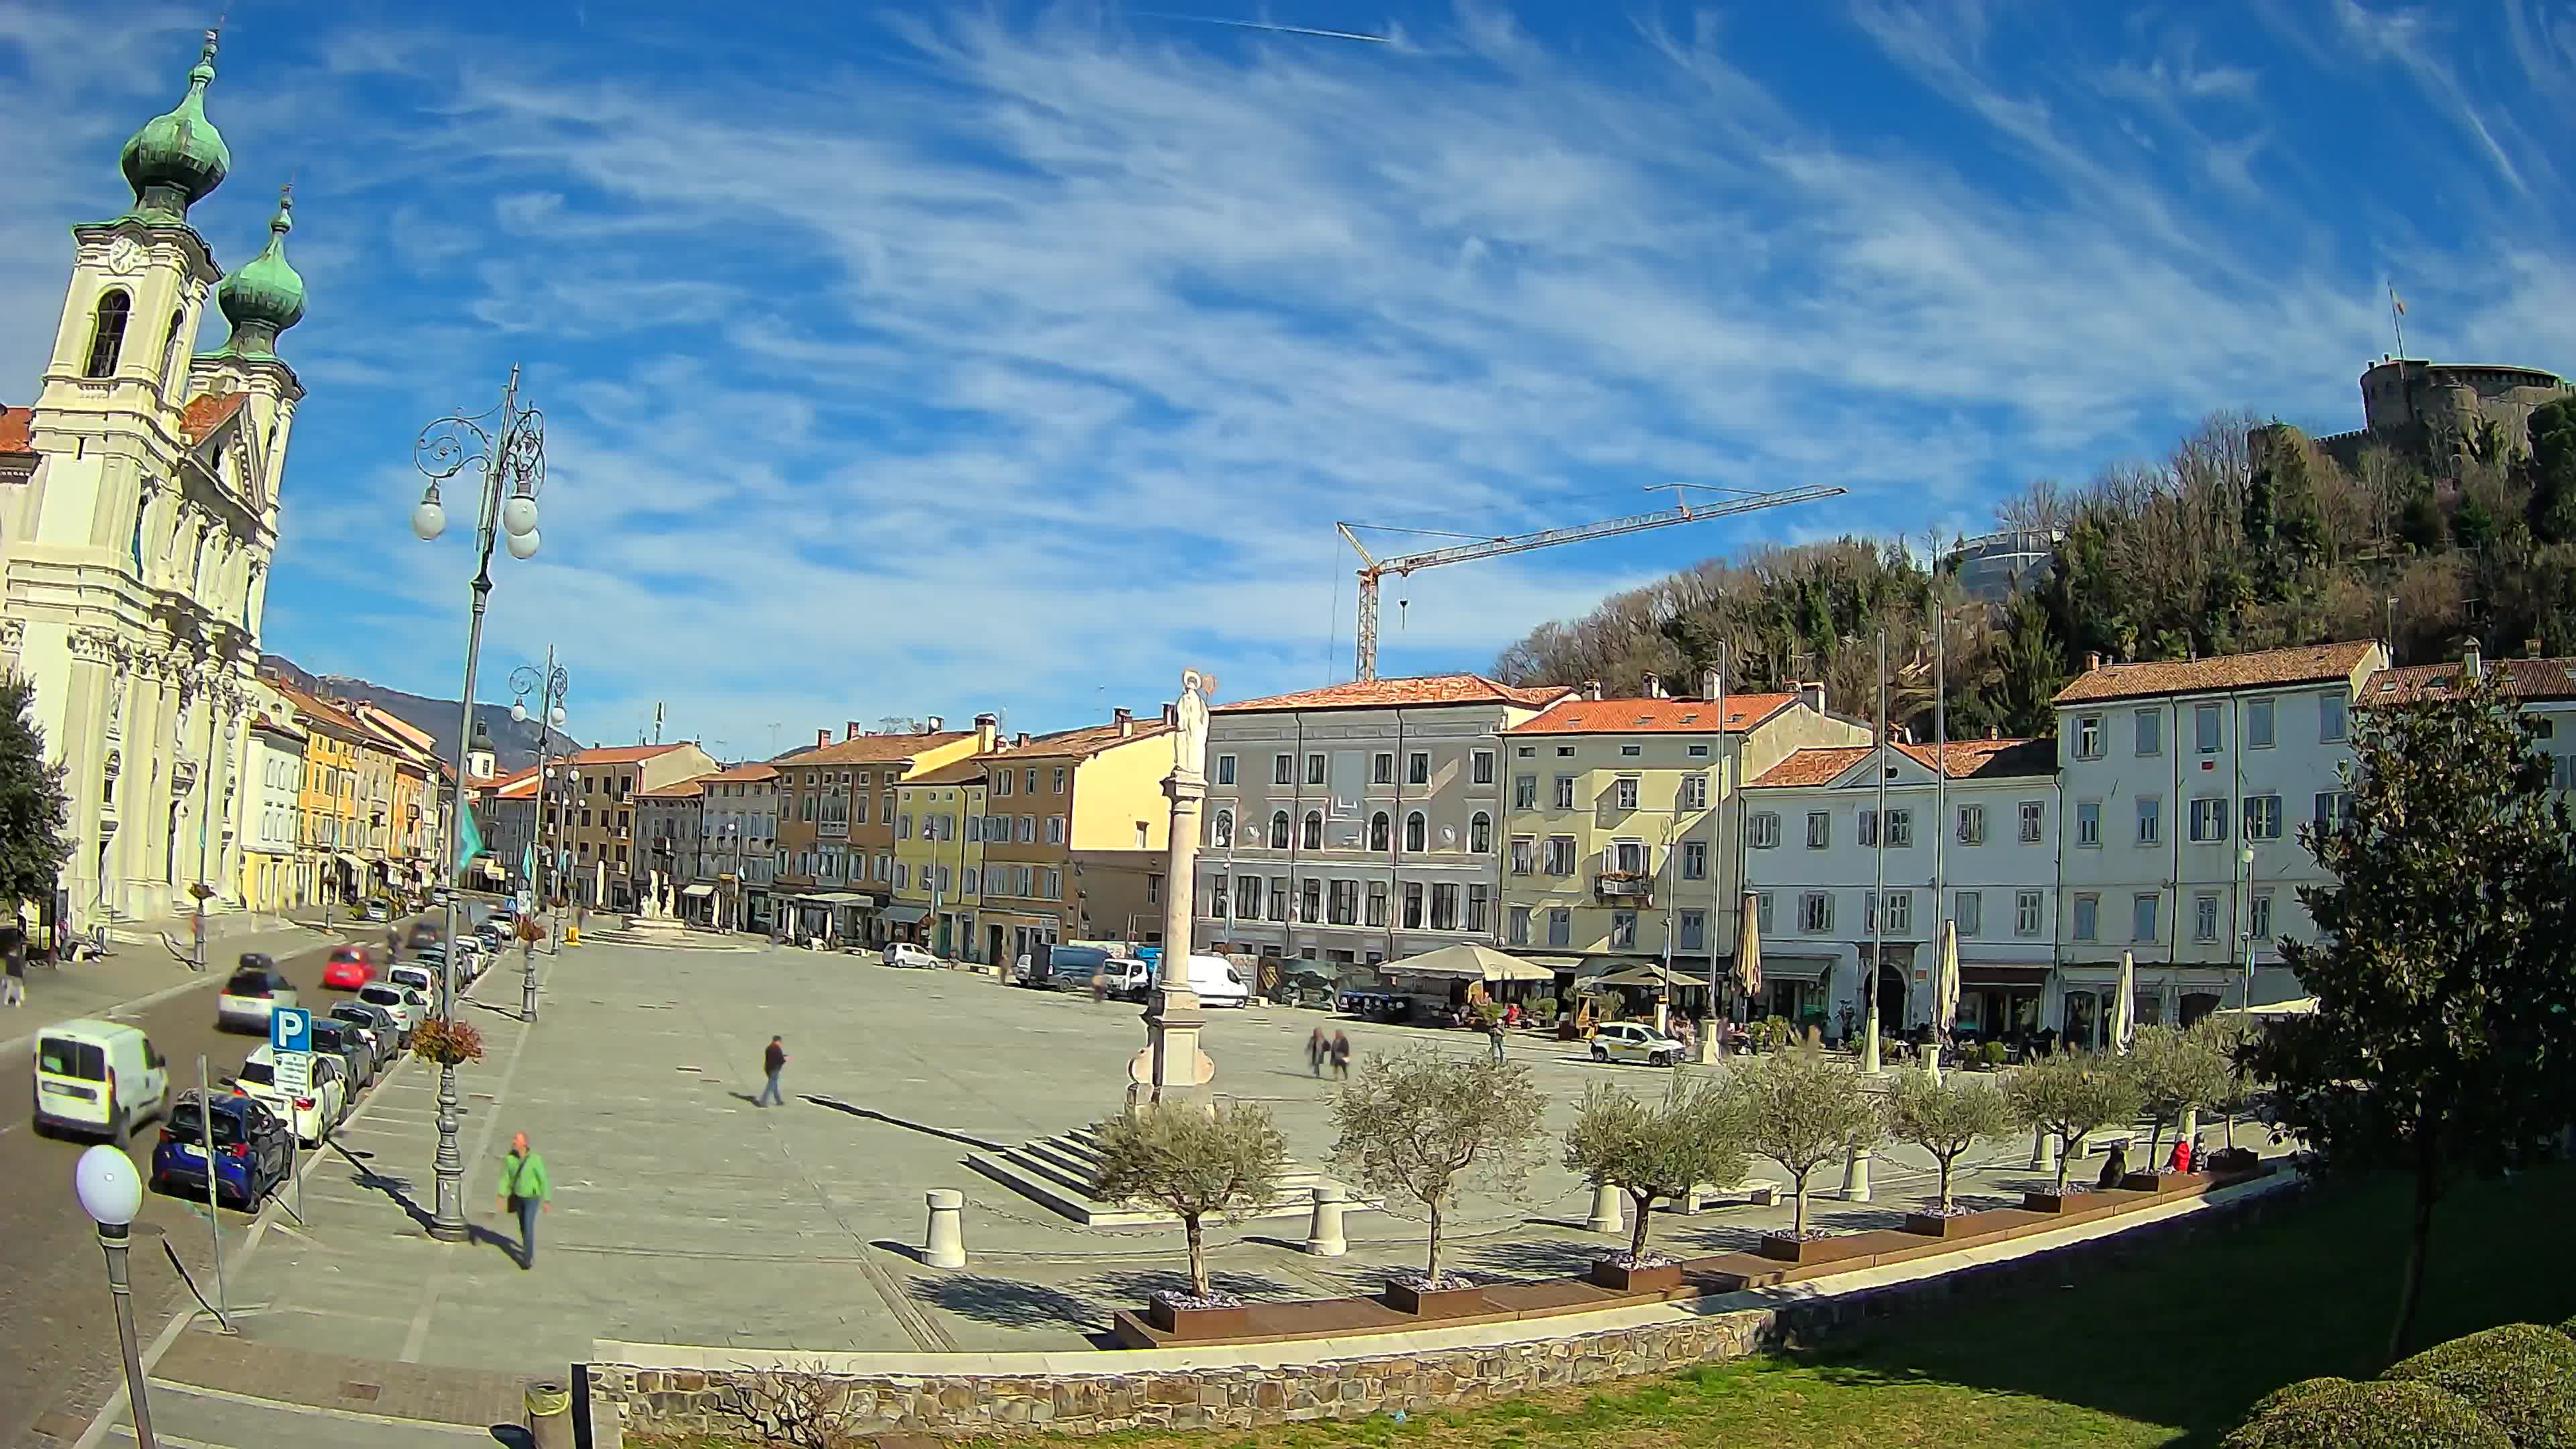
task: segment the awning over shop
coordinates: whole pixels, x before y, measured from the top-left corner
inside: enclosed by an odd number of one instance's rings
[[[1649,987],[1668,986],[1686,988],[1707,986],[1706,978],[1695,978],[1664,967],[1659,963],[1650,962],[1631,965],[1621,969],[1590,978],[1577,984],[1587,989],[1614,987]]]
[[[2211,1013],[2215,1016],[2264,1018],[2311,1015],[2317,1010],[2317,1001],[2313,996],[2239,1008],[2224,1008]]]
[[[1962,961],[1960,965],[1960,982],[1963,987],[2037,987],[2044,984],[2053,967],[2045,963],[2014,963]]]
[[[874,896],[866,893],[848,892],[827,892],[800,898],[814,903],[838,906],[875,906],[879,903]]]
[[[1489,982],[1531,981],[1540,982],[1552,981],[1555,973],[1543,966],[1479,945],[1459,943],[1398,961],[1381,963],[1376,969],[1386,976],[1475,980]]]
[[[1586,958],[1580,956],[1562,955],[1522,955],[1519,959],[1558,974],[1575,974],[1586,964]]]
[[[1762,976],[1765,982],[1774,981],[1819,982],[1826,978],[1835,958],[1814,956],[1774,955],[1766,948],[1761,956]]]
[[[714,886],[705,884],[693,884],[683,889],[681,893],[683,897],[700,898],[711,896],[714,891]]]
[[[339,852],[333,858],[345,869],[354,874],[363,873],[365,866],[363,861],[356,855],[346,852]]]
[[[918,924],[928,919],[929,908],[917,905],[897,904],[885,908],[881,913],[884,920],[893,924]]]

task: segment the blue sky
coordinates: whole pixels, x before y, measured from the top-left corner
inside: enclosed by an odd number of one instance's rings
[[[576,735],[629,741],[663,698],[670,729],[756,756],[852,718],[1007,710],[1010,728],[1059,728],[1170,696],[1184,664],[1211,667],[1234,698],[1346,675],[1354,594],[1335,518],[1501,533],[1641,510],[1656,482],[1849,487],[1830,504],[1433,572],[1388,590],[1387,672],[1482,666],[1529,627],[1673,567],[1764,539],[1981,528],[2000,494],[2156,453],[2211,409],[2244,407],[2331,431],[2358,423],[2357,372],[2391,346],[2385,286],[2406,297],[2410,351],[2576,370],[2570,179],[2546,144],[2576,127],[2576,11],[2565,5],[2238,4],[2141,8],[1875,0],[1807,6],[1397,5],[1339,0],[863,8],[544,1],[435,7],[234,0],[211,106],[236,166],[196,218],[227,266],[246,258],[290,173],[311,313],[281,346],[306,382],[265,637],[308,667],[449,693],[460,665],[467,545],[411,540],[411,440],[436,415],[490,404],[513,360],[551,424],[542,554],[497,565],[487,679],[556,644],[573,668]],[[26,401],[59,306],[71,223],[122,209],[117,146],[179,93],[200,10],[21,3],[0,8],[0,121],[18,169],[0,226],[0,400]],[[1237,29],[1207,17],[1375,33],[1385,45]]]

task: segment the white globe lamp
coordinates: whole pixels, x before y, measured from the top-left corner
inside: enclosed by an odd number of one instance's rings
[[[99,1225],[122,1228],[130,1224],[139,1212],[143,1198],[143,1183],[127,1153],[102,1143],[88,1148],[76,1162],[75,1188],[85,1212]]]
[[[540,540],[539,532],[533,529],[521,533],[511,533],[506,536],[506,547],[513,558],[524,560],[532,557],[538,552]]]

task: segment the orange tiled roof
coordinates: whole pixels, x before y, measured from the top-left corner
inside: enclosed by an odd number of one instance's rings
[[[2576,658],[2549,658],[2487,659],[2481,667],[2488,675],[2501,681],[2502,691],[2511,698],[2527,700],[2576,700]],[[2445,697],[2459,681],[2464,666],[2454,663],[2399,667],[2380,670],[2367,681],[2359,698],[2364,705],[2385,705]]]
[[[1026,744],[1003,747],[981,758],[985,759],[1086,758],[1113,747],[1168,734],[1173,727],[1157,719],[1132,721],[1132,730],[1123,734],[1117,723],[1082,727],[1033,738]]]
[[[1571,697],[1558,702],[1535,717],[1505,732],[1513,734],[1613,734],[1639,732],[1711,733],[1720,730],[1716,704],[1710,700],[1651,698],[1589,700]],[[1726,700],[1724,730],[1747,730],[1799,701],[1794,693],[1732,695]]]
[[[688,799],[702,796],[708,776],[699,776],[676,782],[653,790],[638,792],[640,799]]]
[[[1500,703],[1540,709],[1569,693],[1567,686],[1515,687],[1472,673],[1452,674],[1349,682],[1321,688],[1220,705],[1213,713]]]
[[[884,763],[909,759],[926,751],[974,737],[971,731],[945,731],[932,733],[892,735],[859,735],[778,759],[791,769],[813,766]]]
[[[2177,660],[2105,665],[2085,673],[2059,691],[2053,702],[2060,704],[2332,681],[2348,677],[2376,646],[2372,641],[2350,641],[2191,660]]]
[[[271,680],[272,684],[301,712],[315,717],[323,723],[339,730],[363,737],[371,733],[361,722],[332,703],[282,680]]]
[[[987,756],[970,756],[941,767],[901,781],[902,787],[953,785],[979,782],[985,777]]]
[[[500,777],[488,784],[497,799],[535,799],[538,793],[539,781],[537,767],[532,767]]]
[[[586,748],[574,752],[567,763],[578,765],[604,765],[638,763],[684,747],[691,742],[678,742],[669,744]]]
[[[0,454],[32,452],[31,432],[32,409],[0,407]]]
[[[2050,740],[1954,740],[1938,758],[1947,758],[1951,779],[1990,779],[2051,774],[2055,768],[2055,750]],[[1831,783],[1873,753],[1873,746],[1808,747],[1794,752],[1750,783],[1758,787],[1818,786]],[[1898,743],[1893,747],[1930,770],[1936,768],[1936,748],[1931,745]]]
[[[227,421],[239,412],[248,399],[248,394],[237,392],[223,395],[201,394],[188,400],[181,413],[181,426],[190,447],[201,443]]]
[[[765,762],[753,762],[734,766],[705,777],[709,783],[758,782],[774,780],[779,773],[775,767]]]

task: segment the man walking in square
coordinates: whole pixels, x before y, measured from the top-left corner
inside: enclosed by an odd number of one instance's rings
[[[513,1136],[511,1151],[503,1160],[500,1197],[503,1208],[516,1216],[520,1229],[519,1263],[523,1271],[533,1267],[535,1225],[540,1211],[550,1209],[550,1186],[543,1158],[534,1153],[524,1132]]]
[[[783,1105],[783,1096],[780,1090],[780,1079],[788,1059],[783,1047],[783,1038],[774,1034],[764,1053],[764,1068],[767,1083],[754,1105],[762,1106]]]

